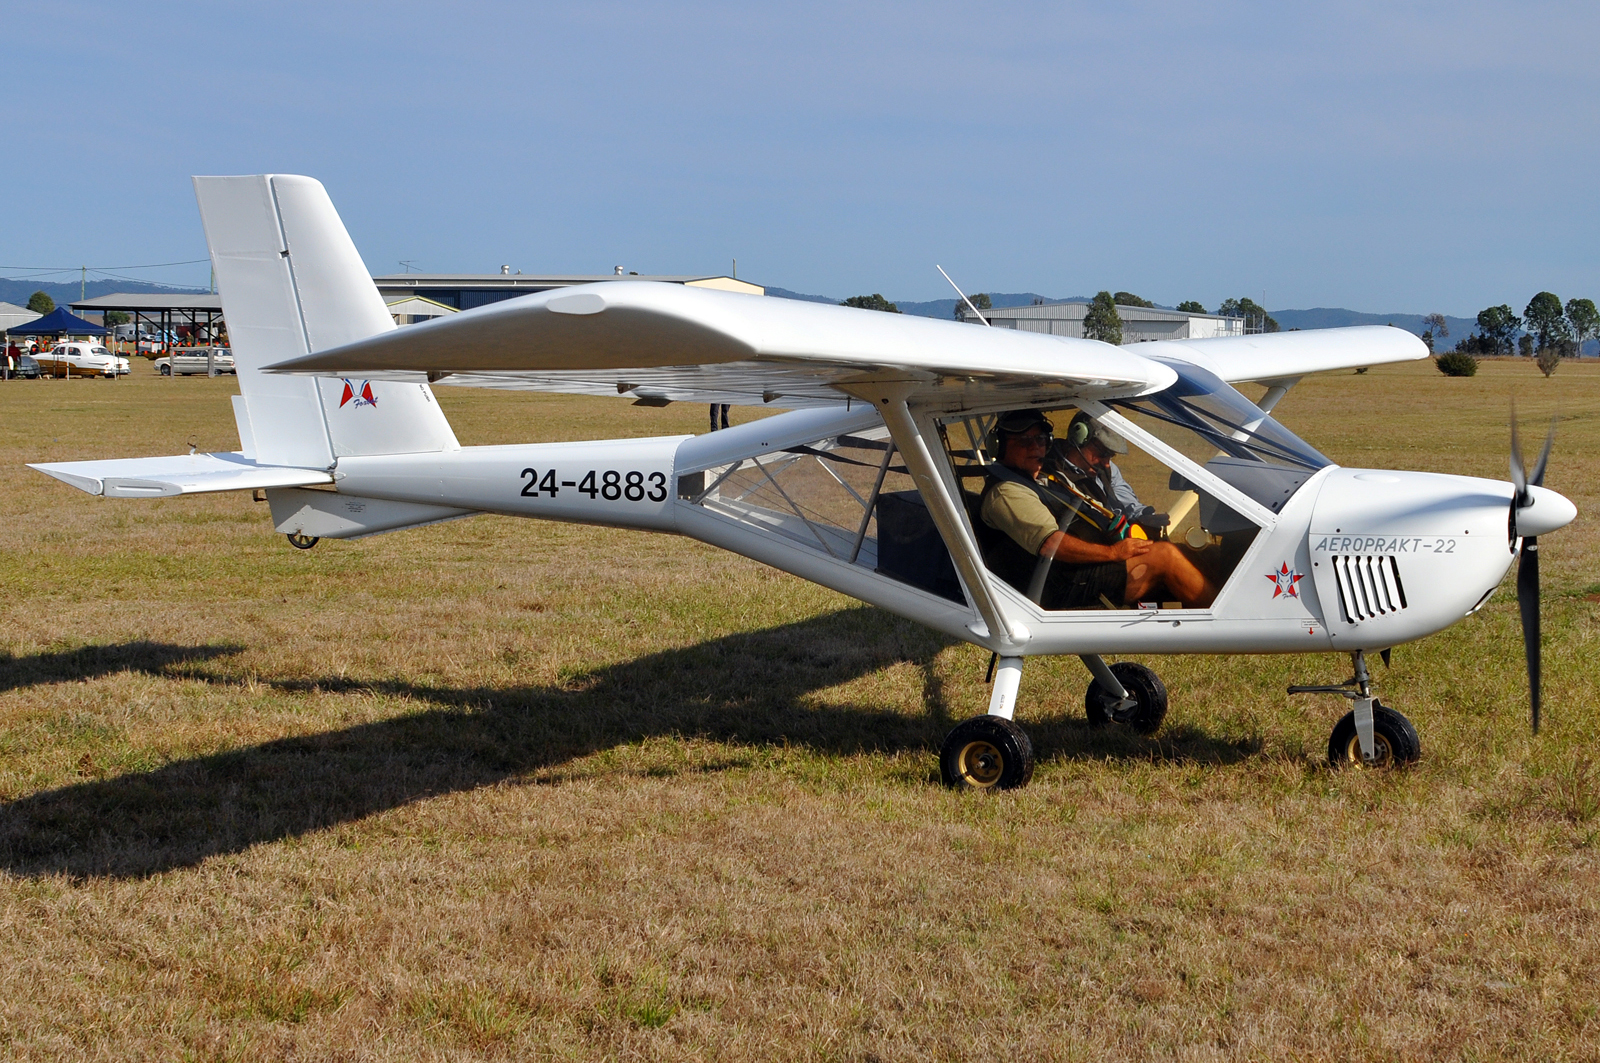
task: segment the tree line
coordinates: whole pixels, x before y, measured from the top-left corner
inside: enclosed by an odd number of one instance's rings
[[[1520,355],[1530,357],[1548,355],[1557,359],[1577,356],[1585,339],[1600,338],[1600,310],[1593,299],[1569,299],[1564,304],[1556,294],[1546,291],[1535,294],[1519,317],[1509,304],[1487,307],[1476,316],[1477,332],[1456,342],[1455,352],[1470,355]],[[1448,331],[1435,328],[1422,336],[1432,349],[1435,338],[1448,335]],[[1438,315],[1430,315],[1426,322],[1443,321]]]

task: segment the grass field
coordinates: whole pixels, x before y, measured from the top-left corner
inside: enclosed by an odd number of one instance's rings
[[[1280,407],[1281,418],[1342,464],[1506,476],[1507,410],[1515,394],[1531,459],[1553,410],[1562,421],[1547,484],[1576,501],[1580,521],[1544,540],[1546,731],[1532,739],[1511,581],[1479,615],[1396,654],[1379,693],[1418,724],[1424,760],[1404,774],[1330,773],[1322,757],[1342,701],[1285,696],[1287,683],[1343,680],[1349,662],[1330,656],[1153,658],[1173,697],[1165,730],[1151,740],[1090,731],[1081,719],[1085,672],[1076,659],[1029,664],[1019,710],[1041,758],[1030,788],[990,798],[939,787],[935,752],[947,728],[986,707],[985,653],[750,562],[677,538],[484,517],[299,553],[272,531],[265,506],[236,495],[136,502],[96,500],[23,468],[23,462],[236,448],[226,379],[158,379],[139,361],[133,379],[0,383],[0,589],[0,1057],[34,1059],[1593,1059],[1600,1055],[1600,716],[1594,704],[1600,589],[1600,366],[1568,364],[1547,381],[1528,363],[1486,362],[1475,379],[1445,379],[1427,363],[1307,380]],[[463,444],[701,431],[705,408],[438,389]]]

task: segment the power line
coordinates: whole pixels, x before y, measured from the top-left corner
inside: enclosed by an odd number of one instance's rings
[[[55,267],[8,265],[0,265],[0,269],[33,271],[37,271],[40,275],[54,273],[78,271],[86,268],[93,271],[148,269],[206,263],[211,262],[209,258],[203,259],[153,264],[112,266],[108,267]]]

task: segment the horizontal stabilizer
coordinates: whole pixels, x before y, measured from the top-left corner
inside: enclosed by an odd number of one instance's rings
[[[258,464],[238,453],[205,453],[159,457],[32,464],[28,466],[93,495],[115,498],[153,498],[208,492],[308,486],[333,483],[331,475],[324,470]]]
[[[410,502],[386,500],[321,491],[286,489],[268,491],[267,495],[276,530],[286,534],[338,539],[350,539],[421,526],[472,515],[477,511]]]

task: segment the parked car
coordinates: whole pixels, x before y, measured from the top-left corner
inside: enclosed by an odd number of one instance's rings
[[[34,356],[42,373],[62,378],[68,375],[114,377],[128,374],[130,370],[128,359],[114,354],[101,344],[77,341],[59,343],[49,350],[37,352]]]
[[[156,359],[154,364],[161,375],[188,375],[208,373],[213,367],[217,374],[228,373],[236,375],[236,368],[230,347],[193,347],[173,349],[171,356]]]
[[[14,366],[11,370],[11,377],[18,379],[38,379],[41,374],[38,362],[32,355],[24,354],[13,355]]]

